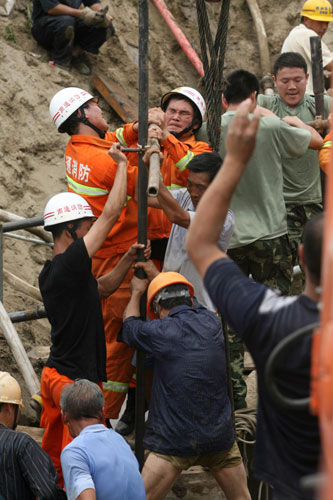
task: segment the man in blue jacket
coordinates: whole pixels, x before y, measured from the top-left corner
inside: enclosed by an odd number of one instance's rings
[[[209,468],[229,500],[250,500],[246,482],[246,476],[240,453],[236,443],[232,424],[231,407],[227,392],[226,362],[221,322],[215,313],[202,307],[193,299],[194,291],[192,284],[180,274],[175,272],[158,273],[152,262],[137,263],[137,267],[143,267],[149,279],[153,278],[148,289],[148,314],[156,320],[146,322],[140,319],[140,300],[148,285],[148,280],[141,280],[134,276],[131,282],[131,298],[124,313],[124,324],[119,338],[131,346],[143,349],[154,357],[154,375],[148,422],[144,442],[145,448],[150,451],[142,472],[148,500],[163,499],[182,471],[194,465],[200,465]]]

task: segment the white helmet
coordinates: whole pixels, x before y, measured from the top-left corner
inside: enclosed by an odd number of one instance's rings
[[[196,89],[189,87],[183,86],[185,87],[179,87],[167,93],[162,97],[161,102],[161,108],[165,111],[168,102],[172,94],[178,94],[182,95],[191,101],[195,105],[199,112],[201,117],[201,121],[200,126],[204,120],[206,111],[206,105],[205,101],[200,93]]]
[[[54,122],[58,130],[61,125],[78,109],[85,103],[90,100],[95,100],[93,101],[98,102],[98,97],[94,97],[88,92],[80,88],[74,87],[68,87],[57,92],[53,97],[50,103],[49,110],[52,121]]]
[[[22,400],[22,395],[20,386],[16,380],[16,379],[11,376],[8,372],[4,372],[0,371],[0,403],[7,403],[19,405],[20,407],[24,408]]]
[[[44,212],[44,229],[49,230],[50,227],[61,223],[74,221],[75,220],[86,218],[96,218],[93,213],[89,204],[85,199],[76,193],[68,192],[63,192],[52,197],[47,203]]]

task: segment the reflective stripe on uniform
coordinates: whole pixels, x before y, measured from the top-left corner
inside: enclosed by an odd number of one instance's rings
[[[76,193],[80,195],[97,196],[107,195],[109,192],[108,190],[100,188],[88,186],[84,184],[81,184],[75,181],[70,177],[66,175],[68,186]]]
[[[176,164],[177,169],[180,171],[184,171],[186,168],[189,162],[193,159],[194,155],[193,152],[189,151],[188,151],[185,156],[180,159]]]
[[[107,391],[122,393],[127,393],[128,391],[129,383],[125,383],[121,382],[113,381],[108,380],[107,382],[103,382],[103,389]]]
[[[332,147],[333,145],[333,141],[328,141],[324,142],[324,143],[321,149],[326,148]]]
[[[116,129],[116,136],[119,142],[122,146],[127,147],[128,145],[126,141],[125,140],[123,133],[123,127]]]

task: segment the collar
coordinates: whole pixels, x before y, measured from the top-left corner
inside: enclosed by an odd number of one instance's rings
[[[84,434],[101,432],[108,431],[112,429],[109,429],[102,424],[92,424],[94,425],[89,425],[84,428],[80,433],[80,435]]]

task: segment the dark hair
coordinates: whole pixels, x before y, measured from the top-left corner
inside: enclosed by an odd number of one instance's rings
[[[59,127],[58,131],[61,133],[66,133],[71,136],[77,134],[78,132],[79,127],[79,123],[82,122],[79,118],[78,112],[81,111],[81,113],[84,113],[84,109],[88,107],[89,100],[87,102],[80,106],[80,108],[70,115]]]
[[[307,64],[304,58],[300,53],[294,52],[286,52],[281,54],[276,60],[274,64],[273,71],[275,78],[278,72],[278,71],[286,67],[289,68],[298,68],[303,69],[305,74],[307,74]]]
[[[320,285],[321,271],[322,250],[323,230],[324,214],[322,213],[313,217],[307,222],[303,233],[304,253],[305,263],[313,281],[316,285]]]
[[[185,305],[192,306],[192,301],[191,297],[174,297],[172,298],[166,299],[162,299],[159,301],[159,305],[163,308],[168,310],[173,308],[179,305]],[[183,284],[179,283],[177,284],[173,284],[168,286],[161,290],[162,291],[166,288],[171,292],[175,292],[188,291],[188,287]]]
[[[189,163],[187,168],[192,172],[199,173],[208,173],[210,177],[210,182],[212,181],[220,168],[222,164],[222,159],[218,153],[212,152],[206,152],[208,153],[203,153],[195,156]]]
[[[254,92],[259,92],[259,81],[255,75],[245,70],[240,69],[235,71],[228,75],[225,82],[223,94],[228,104],[237,104],[243,101],[249,97]]]
[[[202,119],[201,114],[198,108],[190,99],[183,95],[182,94],[172,93],[164,103],[163,106],[163,111],[167,111],[166,110],[169,105],[170,101],[174,99],[175,100],[184,101],[188,102],[191,106],[193,110],[193,125],[198,124],[201,126],[202,123]]]
[[[68,230],[71,234],[77,230],[78,229],[79,229],[82,224],[82,222],[89,218],[83,218],[81,219],[64,222],[57,224],[48,228],[45,229],[49,230],[52,234],[53,238],[54,241],[61,236],[64,230]],[[69,227],[70,224],[73,227]]]
[[[101,390],[97,384],[85,379],[77,379],[75,382],[64,387],[61,394],[60,405],[62,409],[71,419],[78,420],[85,418],[99,418],[104,405],[104,397]]]

